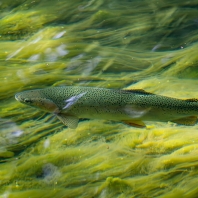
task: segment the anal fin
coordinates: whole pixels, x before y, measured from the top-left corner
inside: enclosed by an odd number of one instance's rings
[[[124,120],[121,122],[123,122],[128,125],[131,126],[139,128],[145,128],[146,127],[145,123],[140,120]]]
[[[65,125],[72,129],[75,129],[78,125],[79,118],[78,118],[74,116],[63,114],[57,114],[58,119]]]
[[[191,126],[195,125],[197,121],[197,116],[188,116],[190,117],[179,118],[181,119],[172,120],[172,122],[179,124]]]

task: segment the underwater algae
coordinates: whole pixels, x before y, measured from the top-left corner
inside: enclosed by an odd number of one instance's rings
[[[86,1],[51,1],[47,0],[39,1],[9,1],[1,1],[0,8],[0,38],[1,42],[0,55],[0,78],[1,82],[0,97],[0,197],[4,198],[23,197],[58,197],[131,197],[138,198],[147,197],[174,198],[179,197],[196,198],[198,191],[197,187],[198,147],[197,125],[190,127],[176,125],[172,123],[166,123],[148,122],[147,129],[136,129],[123,124],[108,121],[86,120],[79,123],[79,127],[75,130],[66,128],[52,116],[18,103],[14,98],[15,93],[25,90],[54,86],[71,85],[90,86],[110,88],[137,88],[158,94],[180,98],[197,98],[197,67],[198,57],[196,52],[198,47],[197,38],[197,1],[155,1],[111,1],[96,0]]]
[[[61,130],[57,128],[57,133],[50,133],[48,128],[49,120],[45,122],[45,116],[36,121],[37,123],[31,131],[28,130],[28,125],[34,121],[28,120],[25,122],[24,133],[24,137],[19,137],[22,145],[28,144],[29,137],[35,138],[32,146],[26,148],[24,146],[20,155],[13,158],[1,165],[0,176],[1,174],[1,191],[3,195],[9,194],[9,197],[26,196],[34,197],[42,196],[51,197],[89,197],[93,196],[98,197],[126,197],[130,196],[135,197],[195,197],[197,193],[196,177],[197,173],[197,160],[198,144],[197,125],[190,127],[178,126],[171,123],[158,123],[148,122],[148,129],[138,129],[127,126],[121,123],[115,123],[104,121],[93,120],[80,122],[79,127],[75,130],[65,128]],[[168,92],[173,95],[182,81],[174,79],[171,80],[151,78],[132,85],[138,87],[140,86],[148,89],[150,83],[155,84],[160,84],[159,90],[164,90],[166,81],[169,88]],[[191,89],[185,89],[192,84],[192,80],[186,80],[185,85],[182,91],[184,95],[193,94],[196,89],[197,85],[191,86]],[[38,136],[45,124],[46,128],[46,132],[43,136]],[[20,148],[20,144],[15,143],[15,146]],[[15,151],[10,145],[9,149]],[[50,126],[55,129],[53,125]]]
[[[72,197],[78,196],[81,197],[94,196],[103,197],[120,196],[149,197],[162,195],[168,195],[188,194],[188,188],[194,191],[194,196],[197,192],[195,175],[197,171],[197,145],[198,137],[196,134],[197,126],[187,132],[187,127],[177,127],[164,125],[144,130],[130,128],[121,124],[112,125],[107,123],[98,124],[98,121],[86,121],[81,123],[79,128],[75,131],[66,129],[52,136],[42,139],[34,146],[27,149],[18,159],[2,164],[1,171],[1,191],[8,192],[10,197],[21,196],[31,196],[33,191],[35,196],[39,194],[42,195],[41,189],[54,189],[55,194],[49,190],[47,197],[53,196]],[[119,133],[117,129],[122,129],[122,133]],[[183,136],[181,139],[181,132]]]

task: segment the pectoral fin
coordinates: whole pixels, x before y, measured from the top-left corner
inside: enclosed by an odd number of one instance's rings
[[[191,126],[196,124],[197,120],[197,116],[191,116],[187,117],[174,120],[171,121],[174,122],[178,124],[187,125]]]
[[[136,127],[139,128],[145,128],[146,127],[145,123],[140,120],[123,120],[124,123],[130,126]]]
[[[77,117],[69,115],[63,114],[57,114],[58,119],[62,122],[64,122],[62,123],[72,129],[75,129],[78,125],[78,123],[79,119]]]

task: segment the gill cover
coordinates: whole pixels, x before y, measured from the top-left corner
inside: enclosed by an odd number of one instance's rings
[[[39,108],[45,111],[52,113],[59,113],[59,109],[58,107],[52,100],[48,99],[43,95],[38,91],[40,90],[35,90],[37,91],[26,91],[18,93],[15,96],[16,100],[24,104],[34,107]]]
[[[49,99],[33,99],[31,106],[33,106],[44,110],[45,111],[52,113],[57,113],[55,114],[59,113],[59,109],[57,105],[52,101]]]

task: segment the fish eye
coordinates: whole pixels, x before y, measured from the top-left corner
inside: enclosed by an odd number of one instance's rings
[[[24,98],[24,102],[27,103],[32,103],[32,100],[26,98],[25,100]]]

